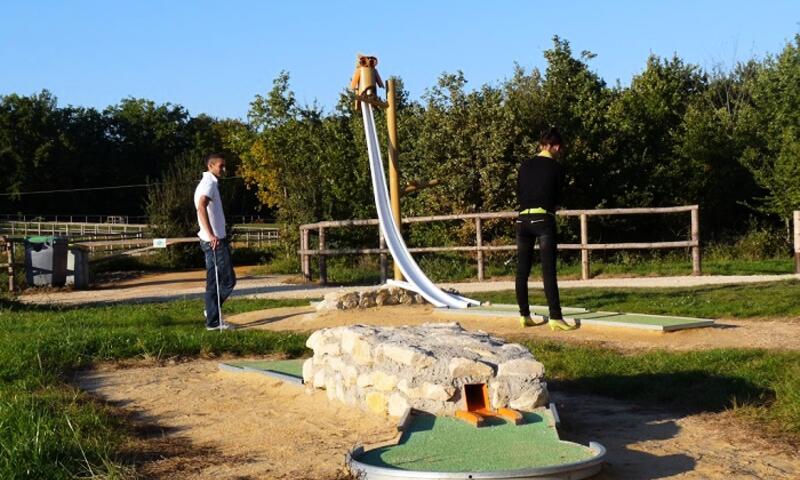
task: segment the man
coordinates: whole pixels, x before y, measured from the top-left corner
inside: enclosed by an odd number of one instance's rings
[[[542,134],[539,144],[540,151],[535,157],[523,160],[518,172],[517,195],[520,213],[516,223],[516,233],[518,260],[515,286],[517,301],[520,311],[520,323],[523,327],[535,325],[530,316],[530,309],[528,295],[528,278],[531,270],[534,244],[538,238],[540,249],[544,288],[549,308],[549,317],[548,324],[551,330],[571,330],[577,327],[567,324],[563,319],[560,304],[556,273],[557,234],[555,218],[555,211],[560,202],[565,173],[564,168],[556,159],[561,149],[562,141],[561,136],[557,129],[551,127]]]
[[[219,308],[232,292],[236,283],[236,279],[231,260],[229,245],[226,236],[226,224],[217,180],[225,173],[225,160],[222,154],[212,153],[205,158],[206,169],[194,193],[194,204],[196,208],[199,227],[200,246],[204,253],[207,276],[205,299],[205,321],[207,330],[225,330],[231,328],[221,321],[221,314]]]

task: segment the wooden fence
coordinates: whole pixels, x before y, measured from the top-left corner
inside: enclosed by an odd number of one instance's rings
[[[647,208],[628,208],[585,210],[562,210],[557,212],[557,216],[570,217],[578,217],[580,221],[580,244],[558,244],[560,250],[581,250],[581,279],[591,278],[590,261],[590,252],[594,250],[651,249],[691,248],[693,275],[701,275],[701,264],[699,210],[699,205]],[[589,233],[588,221],[589,217],[641,214],[685,213],[690,212],[690,239],[682,241],[660,242],[603,243],[589,243]],[[388,251],[380,229],[378,235],[379,248],[343,249],[327,249],[326,244],[326,229],[359,226],[378,226],[378,219],[326,221],[300,226],[300,247],[299,251],[301,266],[305,282],[312,282],[311,267],[311,256],[317,256],[319,261],[320,283],[327,283],[326,257],[340,255],[380,254],[381,278],[386,281],[388,267]],[[474,222],[476,234],[475,245],[466,246],[428,247],[415,247],[407,249],[412,253],[451,252],[476,252],[477,260],[477,281],[484,281],[485,252],[512,251],[516,250],[516,245],[483,245],[482,224],[484,220],[505,219],[515,219],[518,215],[517,211],[506,212],[462,214],[402,218],[403,224],[458,220]],[[310,248],[312,231],[318,234],[317,249]]]

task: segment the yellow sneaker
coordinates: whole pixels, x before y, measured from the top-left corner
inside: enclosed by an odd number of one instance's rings
[[[549,328],[553,331],[557,330],[568,331],[575,330],[577,327],[577,325],[570,325],[566,323],[563,319],[552,319],[548,321]]]
[[[525,327],[534,326],[535,324],[530,315],[526,315],[524,316],[520,316],[519,319],[521,327]]]

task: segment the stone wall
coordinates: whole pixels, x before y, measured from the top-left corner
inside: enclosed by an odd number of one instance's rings
[[[332,292],[325,295],[323,301],[316,305],[316,309],[319,311],[362,309],[382,306],[424,304],[428,302],[419,294],[403,289],[396,287],[383,286],[376,288],[366,289],[358,291],[346,291]]]
[[[357,325],[325,329],[314,332],[306,343],[315,353],[303,366],[303,378],[307,386],[326,390],[329,398],[379,413],[400,416],[410,407],[440,415],[452,415],[456,410],[465,408],[462,387],[466,384],[487,384],[492,409],[507,407],[525,411],[545,405],[548,398],[543,365],[525,348],[518,344],[509,343],[483,332],[468,332],[455,322],[416,326],[384,327]]]

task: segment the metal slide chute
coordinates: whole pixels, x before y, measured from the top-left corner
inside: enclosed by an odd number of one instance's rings
[[[437,307],[444,307],[464,309],[471,305],[479,305],[480,302],[466,298],[449,294],[438,288],[422,271],[408,251],[402,236],[393,220],[391,207],[373,114],[372,106],[366,102],[361,102],[366,140],[368,151],[373,189],[380,227],[393,258],[410,285],[408,289],[419,293],[429,302]]]

